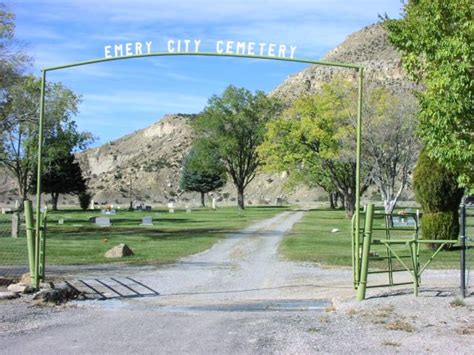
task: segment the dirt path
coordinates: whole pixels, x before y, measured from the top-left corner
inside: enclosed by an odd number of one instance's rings
[[[69,271],[69,278],[95,279],[130,276],[159,292],[160,296],[126,299],[79,302],[62,307],[32,307],[24,301],[0,303],[0,342],[5,353],[45,353],[53,351],[60,353],[189,353],[197,354],[272,353],[345,353],[349,352],[384,353],[406,352],[429,353],[467,353],[474,347],[472,302],[456,308],[451,305],[455,291],[454,272],[435,272],[427,275],[428,285],[436,285],[436,289],[422,288],[421,297],[414,299],[409,290],[369,291],[370,300],[360,303],[353,301],[350,269],[325,269],[309,264],[300,264],[284,261],[278,255],[278,246],[284,234],[303,216],[303,212],[285,212],[227,237],[205,252],[183,259],[179,263],[165,267],[108,266]],[[386,291],[390,297],[382,297]]]

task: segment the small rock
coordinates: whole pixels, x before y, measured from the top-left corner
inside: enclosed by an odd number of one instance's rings
[[[1,300],[13,299],[19,297],[18,293],[9,291],[3,291],[5,292],[0,292],[0,300]]]
[[[7,287],[8,291],[19,293],[30,293],[34,291],[34,290],[31,286],[20,283],[15,283],[17,284],[12,284]]]
[[[336,233],[340,232],[340,229],[334,228],[331,230],[331,233]]]
[[[23,273],[20,279],[19,283],[27,285],[31,285],[32,282],[31,277],[29,271],[28,273]]]
[[[107,258],[118,258],[123,257],[135,255],[134,254],[133,252],[126,244],[122,243],[107,251],[104,256]]]
[[[42,289],[52,289],[54,288],[54,284],[51,282],[43,282],[39,283],[39,288]]]

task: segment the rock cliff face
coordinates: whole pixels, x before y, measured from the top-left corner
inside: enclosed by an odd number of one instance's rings
[[[183,158],[193,139],[189,120],[193,120],[193,115],[167,115],[149,127],[136,131],[121,138],[77,155],[83,170],[89,179],[89,187],[95,194],[95,201],[122,203],[129,200],[130,186],[131,182],[132,199],[137,201],[151,203],[164,202],[179,194],[179,180],[180,170]]]
[[[387,34],[379,23],[366,27],[359,31],[349,35],[345,41],[324,56],[325,61],[359,64],[364,65],[364,84],[368,86],[383,86],[397,94],[405,95],[415,87],[414,83],[406,79],[406,75],[402,69],[400,56],[389,42]],[[272,94],[286,101],[290,101],[304,94],[314,94],[320,89],[322,84],[330,81],[336,74],[342,76],[351,81],[357,80],[357,73],[356,69],[351,69],[314,65],[291,76],[275,89]]]
[[[89,180],[89,185],[94,194],[95,201],[128,205],[131,181],[132,187],[132,199],[137,203],[161,205],[173,200],[192,205],[198,203],[199,199],[197,194],[182,193],[179,189],[179,178],[182,161],[193,139],[190,123],[194,115],[166,115],[150,127],[136,131],[117,140],[79,154],[81,165]],[[394,48],[390,45],[386,34],[380,25],[372,25],[352,34],[341,44],[329,52],[323,59],[329,61],[363,64],[365,68],[364,83],[368,86],[384,86],[400,96],[406,95],[414,87],[413,83],[407,80],[401,67],[400,58]],[[271,94],[289,102],[304,94],[317,92],[323,83],[330,81],[336,73],[342,75],[349,80],[357,80],[356,70],[313,65],[291,76],[275,89]],[[310,202],[323,198],[320,191],[309,190],[302,187],[291,193],[283,191],[286,174],[259,174],[246,190],[246,201],[252,203],[273,203],[276,197],[283,197],[292,202]],[[218,199],[233,204],[236,197],[235,188],[229,183],[215,194]],[[67,197],[65,203],[77,203],[75,198]]]

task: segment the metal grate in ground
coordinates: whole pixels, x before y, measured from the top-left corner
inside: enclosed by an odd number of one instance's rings
[[[86,299],[96,299],[101,300],[125,298],[131,298],[157,296],[160,295],[159,293],[143,283],[129,277],[112,277],[108,278],[80,279],[72,281],[66,281],[67,284],[82,293]]]

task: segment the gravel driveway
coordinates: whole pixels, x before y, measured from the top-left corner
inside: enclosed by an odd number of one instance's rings
[[[62,306],[48,307],[32,306],[27,299],[0,302],[0,352],[11,353],[194,353],[198,354],[311,353],[319,352],[330,353],[471,353],[474,346],[474,326],[472,297],[463,302],[454,302],[458,278],[456,271],[427,272],[419,297],[415,298],[409,289],[369,290],[367,302],[355,302],[350,269],[321,268],[312,264],[299,264],[281,260],[278,255],[278,247],[282,237],[305,212],[284,212],[268,220],[262,221],[221,241],[205,252],[183,259],[178,263],[166,267],[111,265],[77,269],[73,268],[61,269],[61,276],[71,280],[103,280],[132,278],[159,292],[159,296],[132,298],[115,298],[103,301],[79,301]],[[115,296],[112,291],[105,296]]]

